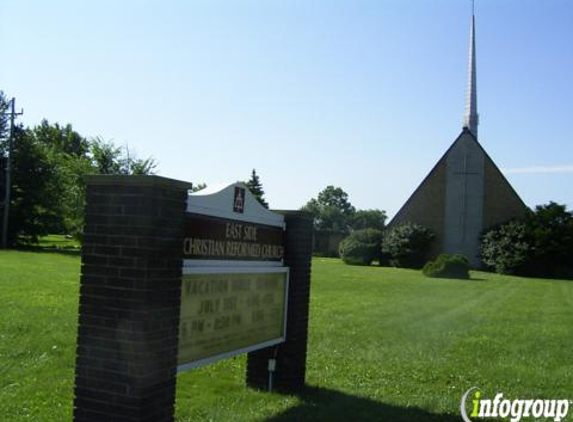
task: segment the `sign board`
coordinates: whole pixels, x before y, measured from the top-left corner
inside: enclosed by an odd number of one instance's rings
[[[238,221],[229,219],[217,218],[188,213],[185,224],[184,259],[219,260],[267,261],[283,262],[284,254],[284,248],[283,244],[284,234],[282,227],[271,226]]]
[[[182,291],[179,336],[179,350],[178,363],[181,371],[221,359],[280,343],[285,340],[286,308],[286,301],[288,285],[288,269],[281,267],[268,269],[239,267],[232,269],[227,268],[204,270],[197,268],[184,268]]]
[[[221,359],[275,345],[285,341],[289,268],[282,266],[284,255],[284,218],[262,207],[246,187],[240,182],[221,188],[189,195],[185,227],[185,237],[183,246],[184,262],[181,296],[178,359],[178,371],[190,369]]]

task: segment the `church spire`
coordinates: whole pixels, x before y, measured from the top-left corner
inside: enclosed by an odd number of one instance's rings
[[[466,98],[466,104],[463,122],[463,127],[469,129],[477,138],[478,134],[478,124],[477,101],[476,65],[475,33],[474,1],[472,0],[472,12],[470,30],[469,57],[468,70],[468,84]]]

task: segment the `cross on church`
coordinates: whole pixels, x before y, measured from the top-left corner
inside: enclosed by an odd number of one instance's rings
[[[473,171],[468,171],[468,158],[469,154],[467,152],[464,154],[463,165],[463,171],[454,171],[453,174],[463,177],[463,188],[462,192],[460,196],[462,201],[461,223],[462,233],[462,240],[465,239],[466,233],[466,226],[465,222],[467,213],[467,203],[466,205],[467,191],[468,175],[475,175],[479,177],[480,173]]]

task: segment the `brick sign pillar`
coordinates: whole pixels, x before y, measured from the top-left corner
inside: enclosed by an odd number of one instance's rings
[[[276,367],[272,377],[273,390],[284,392],[293,392],[300,391],[305,385],[310,290],[311,255],[312,251],[312,220],[308,214],[294,211],[277,212],[285,216],[286,229],[285,242],[285,266],[290,267],[287,321],[286,342],[272,347],[249,353],[247,365],[247,385],[254,388],[269,390],[269,360],[276,359]]]
[[[92,421],[103,422],[134,421],[173,422],[176,380],[178,328],[181,287],[182,253],[186,199],[190,184],[154,176],[92,176],[87,179],[85,237],[83,245],[75,387],[74,422]]]

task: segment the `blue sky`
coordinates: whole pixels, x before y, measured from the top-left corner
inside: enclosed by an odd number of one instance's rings
[[[287,209],[299,208],[329,183],[344,188],[357,208],[380,208],[393,216],[460,132],[465,98],[470,0],[305,0],[148,2],[144,1],[0,1],[0,88],[25,109],[20,121],[32,126],[45,117],[51,122],[70,123],[84,136],[97,136],[128,146],[140,156],[153,156],[159,163],[159,175],[209,184],[248,178],[253,167],[257,169],[272,207]],[[572,122],[573,4],[570,0],[476,0],[478,108],[480,113],[479,140],[529,207],[552,200],[573,206],[573,137],[569,128]]]

